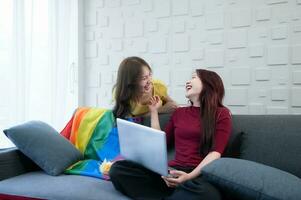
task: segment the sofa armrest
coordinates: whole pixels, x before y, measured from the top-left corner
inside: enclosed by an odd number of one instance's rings
[[[1,149],[0,152],[0,181],[5,179],[19,175],[30,171],[34,171],[39,169],[40,168],[27,157],[16,148],[9,148],[7,149]]]

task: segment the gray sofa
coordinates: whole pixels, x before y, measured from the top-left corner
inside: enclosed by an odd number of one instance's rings
[[[301,178],[301,115],[233,115],[233,131],[227,148],[223,157],[229,157],[252,161],[278,169],[299,179]],[[0,150],[0,199],[27,199],[22,197],[44,199],[70,199],[74,200],[85,199],[103,199],[107,200],[114,199],[129,199],[116,191],[112,186],[111,182],[89,177],[74,175],[67,175],[51,176],[46,174],[29,159],[25,156],[16,148]],[[232,199],[249,199],[238,196],[234,191],[227,192],[227,187],[223,187],[219,184],[217,184],[221,189],[225,198]],[[169,115],[161,115],[160,119],[162,128],[169,118]],[[143,124],[149,125],[149,118],[143,119]],[[169,152],[169,156],[173,156],[172,148]],[[253,199],[269,199],[267,198],[256,198]],[[231,174],[231,168],[227,169]],[[209,179],[214,182],[214,179]]]

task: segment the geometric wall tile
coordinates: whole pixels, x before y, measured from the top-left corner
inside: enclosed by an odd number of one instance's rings
[[[253,104],[249,104],[249,114],[257,115],[261,115],[266,113],[266,109],[264,104],[256,103],[251,103]]]
[[[126,0],[126,4],[129,5],[135,5],[140,3],[140,0]]]
[[[247,89],[243,89],[229,88],[230,89],[226,89],[226,93],[227,99],[226,105],[239,106],[243,106],[248,104],[248,91]]]
[[[174,52],[179,52],[188,51],[189,49],[189,39],[187,35],[182,34],[180,35],[181,34],[176,34],[175,36],[174,34],[173,41]]]
[[[98,0],[95,2],[95,6],[99,8],[103,8],[104,6],[104,0]]]
[[[258,95],[257,96],[261,98],[263,98],[267,97],[267,90],[263,89],[259,89],[258,91]]]
[[[248,68],[232,68],[231,71],[231,84],[234,85],[249,85],[250,83],[251,70]]]
[[[258,81],[268,81],[270,78],[270,70],[263,68],[257,68],[255,71],[255,80]]]
[[[292,83],[295,84],[301,84],[301,71],[294,71],[293,74]]]
[[[260,44],[258,45],[249,45],[249,56],[252,57],[262,57],[264,54],[264,46]]]
[[[185,21],[178,21],[174,23],[173,28],[174,32],[177,33],[181,33],[185,32]]]
[[[97,60],[99,64],[104,65],[108,65],[109,63],[109,56],[107,54],[103,53],[99,55],[99,59]]]
[[[173,70],[172,73],[172,84],[175,86],[182,86],[184,87],[187,81],[190,80],[191,80],[192,72],[192,70],[186,69],[184,70]],[[181,74],[181,76],[178,75]]]
[[[116,40],[112,40],[112,46],[114,51],[122,51],[123,49],[123,41],[119,39],[114,39]]]
[[[122,38],[124,35],[124,23],[119,20],[115,18],[114,20],[112,19],[111,18],[110,29],[110,34],[111,38]]]
[[[292,12],[290,8],[288,6],[282,5],[282,6],[275,7],[277,6],[275,6],[272,11],[272,15],[273,21],[274,21],[279,24],[288,23],[291,19],[291,12]]]
[[[206,13],[206,28],[209,30],[218,29],[222,29],[224,26],[224,20],[223,13],[219,12],[210,12]]]
[[[85,14],[85,22],[84,20],[85,26],[92,26],[97,24],[97,14],[95,11],[90,13]]]
[[[209,34],[208,37],[208,42],[211,44],[221,44],[223,41],[223,33],[221,32],[213,32]]]
[[[108,0],[110,1],[106,1],[106,5],[109,7],[113,8],[116,7],[120,7],[121,5],[121,1],[119,0]]]
[[[250,26],[251,24],[251,12],[248,8],[248,10],[241,10],[234,12],[232,12],[231,21],[232,27],[241,27]]]
[[[148,43],[147,39],[143,38],[139,38],[135,40],[134,39],[133,48],[138,52],[147,52],[148,48]]]
[[[155,16],[159,18],[164,17],[169,17],[170,15],[171,8],[170,1],[155,0],[155,10],[154,12]]]
[[[229,31],[227,35],[228,43],[228,48],[241,48],[246,47],[247,43],[247,32],[244,30],[231,30],[233,31]]]
[[[188,101],[188,100],[185,96],[186,91],[183,85],[182,87],[178,87],[173,89],[172,92],[171,96],[173,99],[177,99],[177,103],[184,105],[187,105]]]
[[[301,64],[301,45],[293,45],[291,48],[291,63],[294,64]]]
[[[222,50],[206,50],[205,57],[205,61],[206,67],[223,67],[224,65],[224,51]]]
[[[288,92],[287,88],[272,88],[271,91],[271,100],[274,101],[284,101],[288,99]]]
[[[295,33],[300,33],[301,31],[301,26],[300,26],[296,25],[298,26],[293,26],[292,29]]]
[[[256,20],[258,21],[262,21],[269,20],[271,17],[271,8],[269,7],[264,7],[256,9]]]
[[[95,69],[91,70],[90,69],[88,75],[87,80],[87,86],[90,88],[97,88],[101,86],[101,82],[100,77],[101,77],[101,73]]]
[[[94,40],[95,34],[94,33],[96,32],[92,31],[89,31],[85,32],[85,39],[86,41],[90,41]]]
[[[194,16],[199,16],[203,15],[204,10],[203,7],[203,2],[202,2],[198,0],[190,0],[191,15]]]
[[[248,38],[249,44],[254,44],[263,43],[265,41],[268,34],[268,32],[267,28],[263,27],[265,28],[249,28],[248,31]]]
[[[301,105],[301,89],[299,86],[298,88],[296,87],[294,88],[292,88],[291,93],[291,102],[292,100],[291,105],[293,106],[300,107]]]
[[[132,37],[143,36],[143,21],[139,19],[134,19],[136,20],[130,20],[126,21],[125,26],[125,32],[127,37]]]
[[[98,25],[101,27],[107,27],[109,24],[109,20],[108,16],[104,16],[98,15],[98,22],[99,20]]]
[[[172,11],[173,15],[184,15],[188,14],[188,0],[172,0]]]
[[[283,39],[287,38],[287,26],[276,26],[278,27],[274,27],[271,29],[272,35],[272,39],[275,40],[279,39]]]
[[[147,0],[142,0],[144,1],[140,4],[142,4],[142,8],[144,9],[141,9],[145,12],[149,12],[153,11],[153,1]]]
[[[154,32],[158,30],[158,24],[156,20],[150,20],[146,22],[146,30],[150,32]]]
[[[190,35],[191,39],[191,47],[194,48],[199,48],[201,47],[201,43],[205,42],[206,40],[206,36],[205,31],[202,31],[197,30],[193,31]]]
[[[162,68],[156,69],[153,70],[154,74],[153,76],[157,79],[161,80],[162,81],[168,86],[170,85],[171,81],[170,75],[170,71],[167,67],[165,70],[162,66]]]
[[[110,70],[104,70],[106,71],[102,72],[103,74],[102,78],[102,82],[105,84],[114,84],[113,81],[113,72]]]
[[[267,4],[279,4],[286,3],[289,1],[287,0],[267,0],[267,2],[266,0]]]
[[[284,114],[288,114],[288,109],[287,107],[275,106],[267,106],[267,114],[271,115]]]
[[[85,44],[85,57],[88,58],[93,58],[97,57],[97,44],[95,43],[90,43],[88,44],[89,43]]]
[[[204,56],[204,50],[203,49],[201,50],[195,50],[191,51],[190,55],[191,53],[191,59],[194,60],[202,60]]]
[[[286,64],[288,63],[288,46],[282,46],[278,45],[280,46],[272,46],[268,47],[268,57],[267,62],[269,65],[273,65]]]
[[[158,37],[159,36],[155,36],[149,39],[150,43],[149,41],[150,51],[153,53],[165,53],[167,49],[167,42],[166,38]]]
[[[230,110],[233,116],[234,115],[247,115],[249,112],[248,106],[235,106],[227,105],[227,106]]]

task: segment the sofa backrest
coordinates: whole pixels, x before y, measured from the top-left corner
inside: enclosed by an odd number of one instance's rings
[[[233,131],[242,132],[242,140],[240,151],[240,158],[257,162],[271,166],[291,173],[301,178],[301,115],[233,115]]]
[[[233,123],[231,136],[223,156],[226,157],[236,157],[257,162],[271,166],[291,173],[301,178],[301,115],[233,115],[232,122]],[[170,114],[162,114],[159,116],[161,127],[163,130],[170,117]],[[148,116],[143,121],[144,125],[150,126],[150,121]],[[174,152],[172,148],[169,152],[169,158],[173,157]]]

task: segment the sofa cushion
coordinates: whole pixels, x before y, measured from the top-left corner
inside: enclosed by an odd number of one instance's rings
[[[221,158],[205,166],[202,170],[203,176],[211,182],[219,187],[220,189],[229,193],[235,198],[243,199],[282,200],[292,200],[301,199],[301,179],[291,174],[281,170],[258,163],[241,159],[229,158]]]
[[[74,175],[68,175],[62,174],[58,176],[50,176],[42,171],[35,171],[11,178],[5,180],[0,182],[0,194],[3,194],[18,196],[44,199],[75,200],[81,200],[85,199],[94,200],[121,200],[130,199],[115,190],[115,189],[110,181],[106,181],[91,177]]]
[[[268,132],[254,129],[255,130],[248,130],[243,136],[243,141],[241,151],[241,158],[258,162],[281,169],[282,170],[289,172],[301,178],[301,147],[300,143],[301,139],[301,132],[295,132],[285,131],[285,133],[282,133],[275,131]]]
[[[32,160],[47,173],[51,175],[57,175],[61,173],[68,167],[76,162],[82,158],[82,154],[66,139],[62,136],[54,129],[46,123],[39,121],[32,121],[16,126],[9,129],[4,130],[4,132],[7,136],[18,148],[18,149]]]
[[[300,143],[301,139],[301,115],[259,115],[255,116],[249,115],[233,116],[233,128],[238,129],[243,132],[242,139],[240,158],[257,162],[283,170],[293,174],[301,178],[301,147]]]

